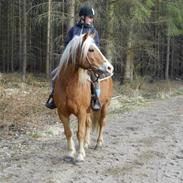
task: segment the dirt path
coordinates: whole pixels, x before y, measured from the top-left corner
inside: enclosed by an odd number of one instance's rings
[[[105,144],[102,150],[95,151],[94,148],[96,138],[94,134],[92,136],[92,146],[86,151],[87,155],[85,163],[74,164],[65,162],[63,159],[65,152],[65,138],[63,134],[62,126],[58,124],[52,126],[54,133],[50,131],[38,138],[34,138],[27,134],[21,135],[12,140],[0,140],[0,183],[56,183],[101,183],[99,182],[110,183],[116,182],[123,183],[183,183],[183,96],[178,96],[163,101],[159,101],[148,107],[142,108],[135,111],[123,114],[116,114],[109,116],[105,134]]]

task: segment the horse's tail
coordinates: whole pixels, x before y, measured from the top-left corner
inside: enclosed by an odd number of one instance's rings
[[[100,126],[100,122],[101,114],[100,110],[99,112],[95,112],[93,111],[91,115],[92,123],[92,129],[93,131],[97,131],[98,133]]]

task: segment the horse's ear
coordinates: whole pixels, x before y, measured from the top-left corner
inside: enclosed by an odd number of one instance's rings
[[[96,31],[94,31],[90,36],[94,39],[95,39],[96,35]]]
[[[84,34],[83,38],[83,42],[88,38],[89,34],[88,32]]]

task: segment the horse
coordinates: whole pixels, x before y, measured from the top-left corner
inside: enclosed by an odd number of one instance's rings
[[[102,73],[113,74],[113,67],[110,63],[101,52],[97,46],[95,45],[94,40],[90,34],[86,33],[79,36],[75,36],[69,43],[65,49],[60,60],[55,77],[54,100],[57,107],[57,111],[60,119],[63,124],[64,130],[65,135],[67,140],[67,153],[66,158],[70,158],[71,160],[75,160],[76,151],[73,139],[72,138],[72,132],[70,128],[70,122],[69,118],[72,113],[77,117],[78,121],[78,126],[77,137],[79,146],[76,161],[84,161],[86,155],[85,152],[85,147],[87,148],[90,143],[90,134],[92,122],[91,119],[91,113],[92,111],[90,106],[91,100],[91,81],[87,71],[91,70],[95,73]],[[104,121],[108,108],[109,103],[112,96],[112,79],[110,78],[101,82],[101,94],[100,98],[102,109],[92,116],[96,116],[96,120],[100,127],[99,132],[99,136],[97,142],[97,146],[101,146],[103,141],[103,131]]]

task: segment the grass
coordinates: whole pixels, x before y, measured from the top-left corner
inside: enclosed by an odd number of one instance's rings
[[[12,124],[19,129],[23,129],[22,131],[27,128],[32,130],[40,128],[44,128],[47,124],[52,123],[59,120],[55,110],[49,110],[44,106],[49,94],[50,88],[50,82],[43,77],[35,77],[31,75],[28,75],[26,82],[23,83],[19,74],[0,74],[0,129],[11,129]],[[111,107],[113,112],[122,112],[126,111],[131,110],[137,107],[146,105],[150,101],[168,98],[175,95],[183,95],[183,82],[179,81],[167,81],[169,82],[161,81],[150,84],[142,80],[137,80],[135,81],[121,86],[118,82],[114,82],[114,94],[115,96],[119,95],[120,96],[113,100]],[[38,138],[40,134],[34,133],[31,135]]]
[[[138,107],[144,106],[156,100],[161,100],[172,97],[173,96],[179,95],[183,95],[183,82],[181,81],[158,81],[153,83],[149,83],[143,80],[142,81],[136,80],[135,81],[127,83],[123,85],[119,85],[119,83],[114,83],[114,87],[115,93],[119,95],[119,96],[116,101],[112,101],[114,108],[112,108],[113,113],[114,112],[123,112],[132,110],[137,108]]]
[[[19,74],[0,74],[0,104],[1,102],[0,109],[0,128],[4,128],[13,124],[18,128],[20,127],[25,129],[30,127],[34,129],[35,128],[43,127],[47,124],[52,120],[57,120],[56,112],[49,110],[44,106],[50,90],[49,81],[39,77],[36,78],[29,74],[25,83],[22,82]]]

